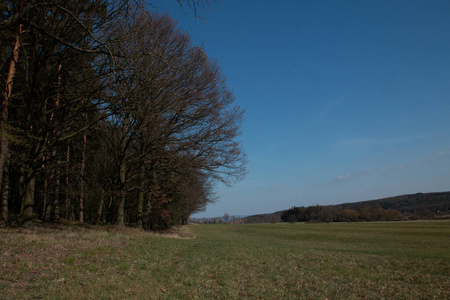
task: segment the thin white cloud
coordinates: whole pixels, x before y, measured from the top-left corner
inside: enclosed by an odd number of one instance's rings
[[[326,118],[333,113],[336,109],[337,108],[341,107],[345,102],[342,98],[335,98],[322,105],[320,110],[318,111],[316,116],[320,118]]]
[[[331,146],[338,147],[351,147],[370,146],[388,144],[393,145],[391,144],[395,144],[414,141],[422,139],[426,136],[422,135],[412,135],[410,136],[399,137],[393,138],[387,138],[381,139],[373,137],[359,137],[344,139],[338,141]]]
[[[393,171],[398,170],[400,170],[406,168],[405,166],[391,166],[393,167],[388,167],[381,170]]]
[[[271,192],[278,191],[284,188],[284,185],[276,184],[269,186],[266,190],[267,192]]]
[[[335,144],[332,146],[341,147],[356,147],[373,145],[379,143],[376,139],[367,137],[368,138],[360,138],[344,139],[339,141]]]
[[[363,170],[365,171],[361,171],[348,174],[339,176],[334,180],[342,181],[343,180],[347,180],[351,178],[363,175],[369,174],[373,172],[373,170]]]
[[[354,177],[357,177],[366,175],[371,174],[375,172],[384,171],[391,171],[400,170],[406,168],[405,166],[391,166],[389,167],[381,168],[370,170],[365,170],[343,175],[338,176],[334,181],[341,181],[348,180]]]
[[[420,164],[431,165],[441,165],[447,163],[444,161],[448,158],[448,154],[450,150],[449,148],[446,148],[429,156],[425,159],[420,162]]]

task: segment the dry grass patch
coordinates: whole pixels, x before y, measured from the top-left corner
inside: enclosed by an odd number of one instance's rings
[[[179,227],[165,233],[151,233],[129,228],[76,226],[38,226],[32,229],[0,229],[0,296],[11,299],[243,299],[450,299],[450,284],[448,280],[450,273],[450,221],[434,222],[412,222],[349,224],[271,224],[249,225],[204,225]]]
[[[116,295],[121,298],[126,289],[128,295],[142,289],[141,295],[147,294],[148,288],[142,285],[142,280],[133,280],[136,274],[146,269],[151,262],[151,251],[145,251],[145,247],[155,243],[157,238],[183,239],[194,238],[187,226],[172,229],[166,232],[153,233],[131,228],[121,228],[113,226],[103,227],[36,224],[33,228],[24,228],[0,229],[0,267],[2,271],[0,277],[0,295],[8,295],[7,299],[46,298],[87,298],[92,295]]]

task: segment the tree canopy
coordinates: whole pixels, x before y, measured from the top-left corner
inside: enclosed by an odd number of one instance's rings
[[[238,139],[243,112],[234,102],[234,98],[216,61],[210,59],[202,48],[192,45],[189,35],[178,28],[169,16],[146,11],[137,2],[84,0],[70,1],[18,1],[7,1],[0,5],[1,22],[0,66],[4,88],[1,105],[0,185],[2,192],[2,218],[28,226],[35,218],[57,221],[62,217],[91,223],[134,224],[141,228],[158,229],[186,222],[190,214],[201,210],[214,200],[212,188],[215,181],[231,184],[245,175],[246,159]],[[203,9],[207,2],[178,1],[197,10]]]

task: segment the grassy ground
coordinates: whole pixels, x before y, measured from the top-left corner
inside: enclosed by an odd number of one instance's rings
[[[212,225],[191,225],[177,233],[183,238],[169,238],[129,229],[123,230],[112,228],[96,229],[76,226],[42,227],[31,229],[0,229],[0,298],[5,299],[235,299],[442,299],[450,299],[450,221],[421,221],[414,222],[302,224]]]

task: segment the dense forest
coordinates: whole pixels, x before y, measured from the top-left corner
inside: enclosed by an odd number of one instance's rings
[[[96,224],[132,225],[145,229],[159,229],[186,222],[190,215],[203,209],[214,200],[212,187],[217,180],[230,185],[245,174],[246,159],[238,140],[243,112],[234,102],[234,98],[216,61],[210,59],[202,48],[191,44],[189,35],[178,28],[170,16],[152,13],[150,4],[137,0],[32,0],[9,0],[0,2],[0,62],[2,90],[0,134],[1,138],[0,159],[1,219],[6,224],[32,225],[36,220],[58,222],[61,218]],[[209,1],[177,0],[181,7],[191,7],[197,14]]]
[[[384,198],[375,200],[352,203],[346,203],[338,205],[344,209],[352,209],[357,210],[367,206],[372,206],[379,204],[382,208],[387,209],[396,210],[407,216],[426,215],[431,213],[438,216],[439,215],[448,214],[450,211],[450,192],[438,192],[434,193],[420,193]]]
[[[385,198],[381,199],[336,205],[324,206],[294,207],[283,212],[280,219],[285,222],[294,222],[298,221],[315,222],[347,222],[370,221],[390,221],[424,219],[448,218],[450,215],[450,192],[442,192],[438,193],[422,193]]]
[[[421,193],[405,195],[380,199],[335,205],[321,205],[293,207],[287,210],[266,214],[259,214],[233,220],[233,223],[262,223],[285,222],[342,222],[389,221],[427,219],[443,219],[450,218],[450,192],[440,192],[436,193]],[[212,220],[205,220],[204,223],[213,223],[224,222],[224,220],[210,219]]]

